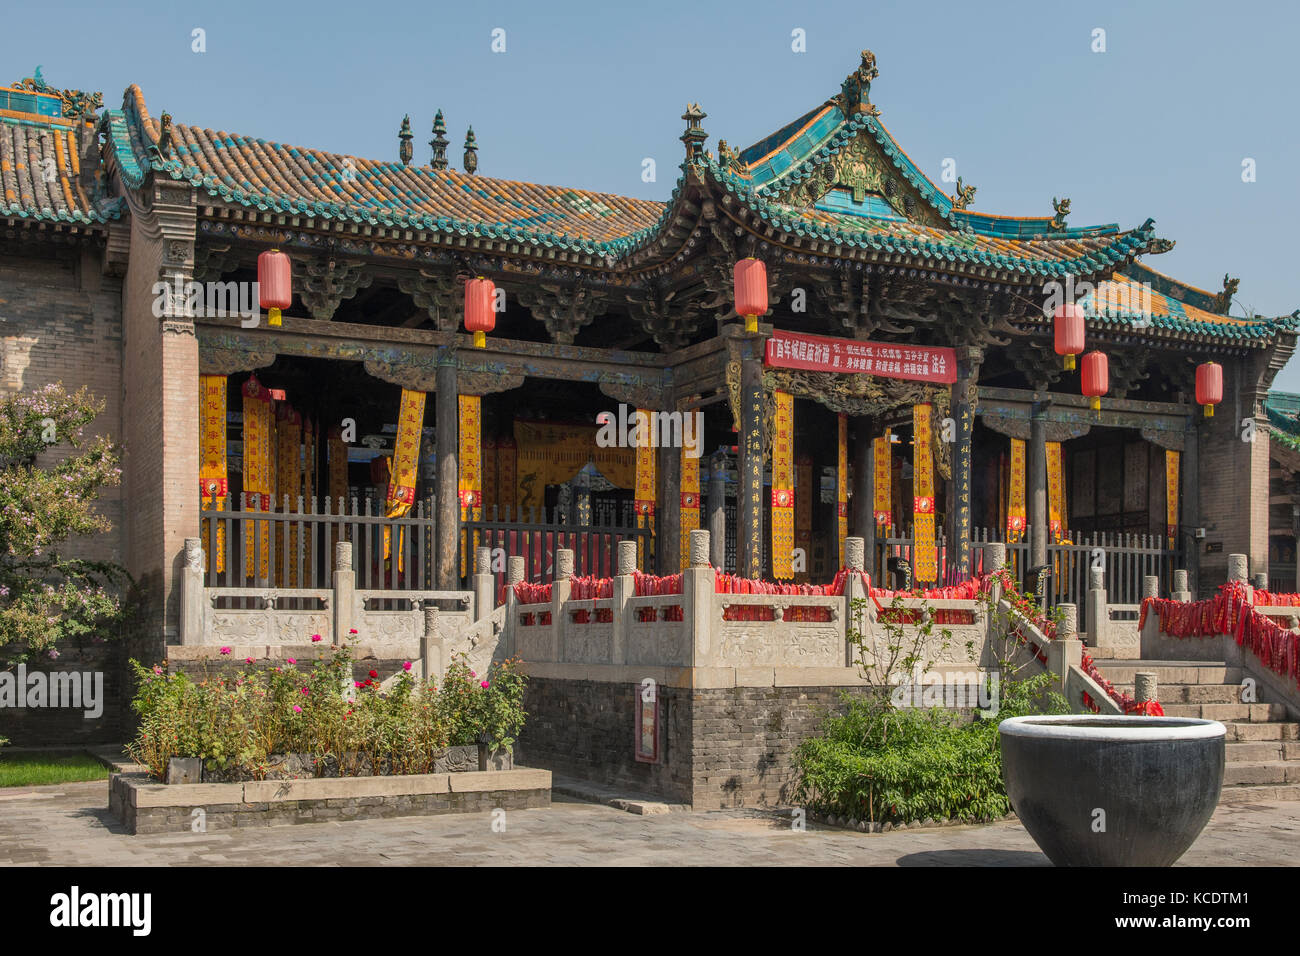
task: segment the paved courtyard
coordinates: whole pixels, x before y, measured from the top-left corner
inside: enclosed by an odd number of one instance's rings
[[[861,835],[810,823],[806,832],[792,832],[788,814],[749,810],[638,815],[557,795],[551,808],[508,812],[505,832],[494,832],[490,813],[298,825],[207,833],[131,837],[106,810],[107,781],[59,785],[0,793],[0,865],[276,865],[299,866],[366,865],[738,865],[968,866],[1049,865],[1018,822]],[[1300,836],[1300,802],[1221,807],[1181,863],[1185,865],[1292,865]]]

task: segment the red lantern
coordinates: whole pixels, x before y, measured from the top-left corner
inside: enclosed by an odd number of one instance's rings
[[[1085,315],[1081,306],[1073,303],[1065,303],[1057,307],[1054,314],[1055,352],[1064,357],[1064,369],[1072,370],[1076,367],[1075,356],[1083,351],[1085,336]]]
[[[1213,362],[1207,362],[1199,365],[1196,370],[1196,402],[1204,407],[1204,417],[1214,417],[1214,406],[1222,401],[1223,393],[1223,370],[1221,365]]]
[[[484,348],[486,333],[492,331],[495,325],[495,313],[494,309],[495,287],[492,281],[483,277],[478,277],[467,281],[465,289],[465,328],[473,334],[473,345],[478,348]]]
[[[261,253],[258,258],[258,282],[260,306],[268,311],[268,322],[270,326],[281,326],[281,311],[290,308],[292,303],[291,263],[289,257],[277,249],[271,249]]]
[[[1108,358],[1105,353],[1095,350],[1084,355],[1081,362],[1082,394],[1090,398],[1090,407],[1095,411],[1100,410],[1100,397],[1108,393]]]
[[[745,331],[750,332],[757,332],[757,317],[768,312],[768,289],[765,265],[762,261],[754,258],[747,258],[737,262],[734,269],[734,292],[736,313],[745,317]]]

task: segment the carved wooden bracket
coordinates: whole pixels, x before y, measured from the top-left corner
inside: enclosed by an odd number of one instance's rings
[[[1028,441],[1032,438],[1032,422],[1028,419],[981,412],[979,415],[984,426],[995,432],[1017,439]],[[1091,426],[1087,424],[1046,421],[1044,425],[1045,442],[1062,442],[1088,434]]]
[[[232,255],[230,243],[216,244],[206,242],[196,243],[194,258],[194,276],[197,281],[217,281],[224,273],[234,271],[240,265],[240,256],[236,253]]]
[[[554,342],[565,345],[572,344],[579,330],[593,321],[595,317],[603,312],[608,293],[591,289],[580,281],[571,287],[545,283],[538,288],[521,288],[516,294],[518,301],[532,312],[535,317],[544,323],[548,333]]]
[[[462,281],[451,273],[434,273],[421,270],[418,277],[401,277],[398,282],[399,289],[412,297],[414,304],[426,312],[437,330],[447,332],[454,331],[459,327],[463,314],[463,302]]]
[[[308,261],[301,270],[296,270],[294,276],[294,289],[314,318],[320,320],[331,320],[342,301],[353,297],[359,289],[370,287],[374,276],[365,270],[361,261],[324,258]]]
[[[698,331],[703,321],[703,314],[697,302],[674,301],[678,294],[676,290],[670,290],[661,284],[656,284],[643,295],[631,294],[628,298],[633,318],[653,336],[655,343],[668,350],[684,347],[692,336]]]
[[[229,375],[250,371],[268,366],[274,362],[277,353],[269,351],[249,351],[215,348],[200,341],[199,352],[199,370],[201,374],[220,375]]]
[[[614,400],[636,408],[643,408],[651,410],[670,410],[670,399],[667,391],[661,384],[638,381],[621,380],[603,380],[598,383],[602,393]]]

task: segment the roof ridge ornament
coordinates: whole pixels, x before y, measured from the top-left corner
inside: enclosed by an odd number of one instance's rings
[[[409,114],[404,116],[399,133],[399,159],[404,166],[409,165],[413,156],[413,150],[412,143],[413,135],[410,124]]]
[[[1066,228],[1066,218],[1070,212],[1071,200],[1068,198],[1064,198],[1059,201],[1053,196],[1052,205],[1055,214],[1048,224],[1050,228],[1058,231]]]
[[[741,163],[738,153],[728,145],[726,140],[720,139],[718,143],[718,164],[724,171],[741,176],[747,172],[746,167]]]
[[[964,186],[962,178],[959,176],[956,182],[956,193],[952,201],[952,208],[965,210],[970,206],[977,191],[977,187],[973,186]]]
[[[1231,307],[1233,297],[1236,293],[1240,283],[1240,279],[1231,277],[1225,272],[1223,283],[1223,290],[1214,297],[1210,311],[1223,315],[1227,315]]]
[[[431,167],[442,171],[447,168],[446,150],[449,145],[449,141],[446,137],[446,126],[442,110],[438,109],[435,115],[432,128],[433,136],[429,142],[432,149]]]
[[[465,170],[471,175],[475,175],[478,165],[477,152],[478,148],[476,142],[475,136],[471,124],[468,128],[464,149],[463,165]]]
[[[25,78],[13,85],[18,88],[25,89],[33,92],[57,96],[60,100],[63,118],[75,118],[94,113],[103,106],[102,92],[87,93],[76,89],[57,89],[48,84],[42,74],[42,67],[38,64],[32,77]]]
[[[836,104],[847,118],[857,113],[865,113],[871,116],[879,116],[879,110],[869,102],[871,83],[879,74],[874,53],[869,50],[861,50],[861,63],[856,70],[848,75],[842,84],[841,93],[828,102]]]
[[[701,162],[705,157],[703,146],[709,136],[701,127],[701,121],[708,116],[697,103],[689,103],[681,119],[687,122],[687,127],[680,139],[686,146],[686,159],[688,163]]]

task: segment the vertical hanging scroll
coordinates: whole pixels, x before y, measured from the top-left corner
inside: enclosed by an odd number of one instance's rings
[[[809,575],[809,557],[812,553],[813,505],[816,494],[813,483],[813,460],[808,454],[796,456],[795,475],[795,545],[800,554],[801,561],[795,563],[796,581],[807,582]]]
[[[700,458],[689,454],[684,442],[681,454],[681,496],[680,543],[679,550],[681,571],[689,566],[689,540],[690,532],[699,528],[700,518]]]
[[[935,533],[935,502],[933,482],[931,427],[931,405],[918,403],[913,410],[913,477],[914,505],[913,509],[914,563],[915,576],[918,583],[934,583],[938,578]]]
[[[836,484],[836,527],[838,567],[842,569],[846,566],[845,542],[847,537],[848,523],[848,416],[842,413],[837,416],[837,456],[835,480]]]
[[[481,396],[459,394],[459,461],[458,490],[461,518],[462,522],[478,519],[481,515],[482,491],[481,424]],[[477,547],[478,538],[476,533],[471,541],[467,533],[462,536],[460,559],[460,575],[466,577],[469,559]]]
[[[1061,543],[1066,533],[1065,510],[1065,493],[1062,445],[1058,442],[1046,442],[1046,448],[1048,483],[1049,527],[1053,543]]]
[[[1026,441],[1012,438],[1010,442],[1011,450],[1009,465],[1009,480],[1007,496],[1007,542],[1012,543],[1023,539],[1027,521],[1026,496]]]
[[[893,527],[892,504],[892,443],[888,429],[884,436],[873,440],[874,482],[873,518],[880,535],[884,535]]]
[[[385,504],[385,518],[404,518],[414,504],[415,499],[426,396],[424,392],[402,389],[399,404],[398,427],[391,464]],[[392,552],[391,526],[384,525],[384,552],[386,560],[391,560]],[[398,559],[396,563],[398,573],[403,572],[402,537],[399,533],[397,545]],[[395,586],[395,580],[385,582],[387,586]]]
[[[300,414],[287,404],[281,404],[277,409],[277,450],[276,501],[277,511],[298,512],[298,498],[301,493],[301,455],[302,428]],[[277,576],[281,587],[297,587],[298,527],[296,523],[279,522],[277,526],[276,556],[280,563]]]
[[[494,437],[483,440],[481,461],[483,477],[481,502],[480,506],[485,516],[490,516],[492,507],[500,504],[499,480],[497,446],[497,442]]]
[[[513,437],[499,438],[497,443],[498,499],[498,503],[512,510],[517,506],[517,447]]]
[[[1166,449],[1166,532],[1170,549],[1176,548],[1177,544],[1179,521],[1179,508],[1180,452]]]
[[[244,510],[265,512],[271,510],[272,479],[272,405],[270,395],[253,374],[242,387],[243,431],[242,429]],[[264,583],[269,574],[270,531],[269,522],[257,522],[254,531],[245,535],[245,577]],[[258,567],[254,567],[256,553]]]
[[[651,425],[653,418],[649,410],[637,409],[638,441],[636,449],[634,503],[638,528],[648,528],[652,539],[654,531],[656,480],[655,458],[657,450],[653,447]],[[638,536],[638,568],[645,572],[647,557],[646,536]]]
[[[223,506],[228,492],[226,437],[227,381],[225,375],[200,375],[200,475],[201,510],[214,510]],[[215,544],[212,535],[211,521],[204,520],[201,527],[201,542],[203,549],[215,549],[215,554],[209,556],[216,574],[225,572],[226,550],[225,527],[220,521],[216,522]]]
[[[793,417],[793,397],[790,393],[777,390],[774,394],[774,432],[772,446],[771,515],[772,571],[774,579],[793,579],[794,516]]]

